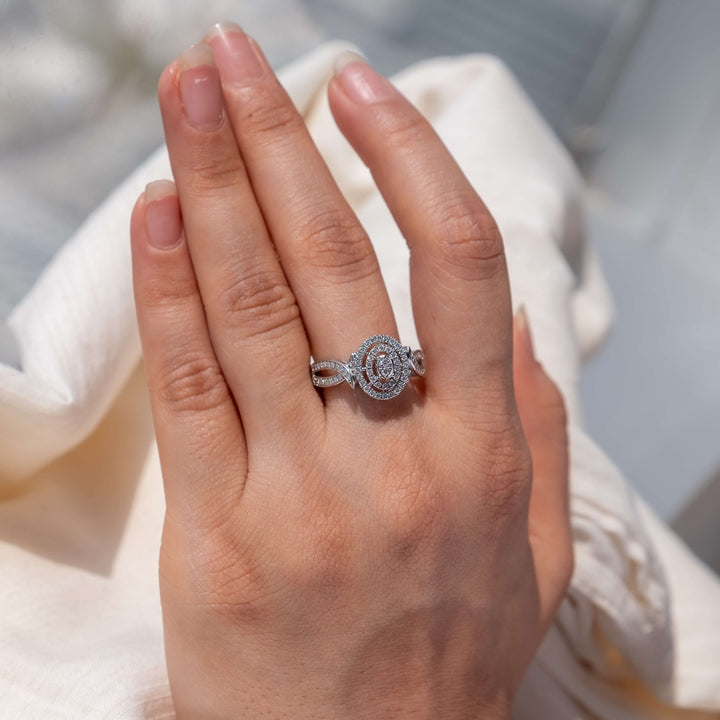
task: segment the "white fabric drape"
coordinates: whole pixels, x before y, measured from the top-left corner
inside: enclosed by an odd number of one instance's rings
[[[172,718],[164,665],[156,564],[164,508],[160,472],[142,373],[132,297],[128,235],[129,210],[148,180],[171,176],[165,149],[159,150],[113,193],[65,246],[10,318],[22,358],[22,371],[0,365],[0,717],[21,720]],[[487,56],[427,61],[397,76],[396,83],[431,120],[497,218],[506,240],[514,302],[526,304],[540,359],[562,389],[569,407],[572,455],[572,513],[577,566],[571,590],[520,691],[514,713],[517,720],[720,718],[720,584],[639,500],[614,467],[583,431],[578,385],[581,361],[600,344],[610,324],[610,303],[597,262],[583,235],[580,181],[564,149],[546,127],[502,64]],[[333,125],[323,91],[334,58],[345,46],[331,43],[294,63],[281,75],[337,180],[373,239],[396,313],[403,343],[417,344],[409,300],[407,249],[367,171]]]

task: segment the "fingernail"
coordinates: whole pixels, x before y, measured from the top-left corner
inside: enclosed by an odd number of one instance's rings
[[[209,131],[216,130],[221,125],[223,117],[223,98],[217,68],[215,67],[212,50],[209,46],[201,43],[190,47],[181,54],[178,60],[180,94],[186,118],[191,125],[203,131]]]
[[[264,69],[249,37],[245,34],[240,26],[234,23],[224,22],[215,25],[206,36],[205,40],[212,48],[224,82],[242,84],[257,79],[263,75]]]
[[[526,351],[534,360],[535,358],[534,348],[527,313],[524,305],[521,305],[518,309],[515,316],[517,328]]]
[[[159,180],[148,184],[145,191],[145,221],[149,240],[151,245],[159,249],[166,250],[178,246],[181,240],[182,225],[178,201],[174,183],[167,180]]]
[[[345,52],[338,57],[335,63],[335,77],[348,97],[357,102],[371,104],[391,100],[397,92],[389,81],[370,67],[364,58],[355,53]]]
[[[337,75],[348,65],[354,62],[361,62],[367,64],[367,58],[359,53],[352,51],[344,51],[335,59],[334,66],[334,74]]]

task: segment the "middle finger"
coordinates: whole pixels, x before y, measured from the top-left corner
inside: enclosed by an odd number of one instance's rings
[[[335,359],[345,361],[365,338],[380,332],[397,337],[397,328],[389,299],[371,242],[337,186],[311,138],[303,120],[257,46],[237,25],[227,23],[216,26],[205,38],[212,48],[220,74],[229,115],[251,183],[301,311],[315,360]],[[327,394],[327,398],[339,398],[343,395],[336,390]]]

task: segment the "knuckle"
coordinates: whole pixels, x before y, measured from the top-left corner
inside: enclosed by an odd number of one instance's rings
[[[419,112],[402,106],[391,105],[383,107],[383,115],[379,118],[380,130],[385,142],[392,152],[414,152],[418,146],[425,144],[433,132],[427,122]]]
[[[304,122],[288,97],[280,87],[273,83],[271,84],[238,89],[236,99],[236,115],[243,133],[253,136],[255,142],[262,142],[266,139],[271,142],[280,138],[284,140],[288,135],[303,128]]]
[[[275,271],[264,269],[257,269],[253,272],[236,277],[222,291],[218,300],[218,306],[221,322],[230,329],[239,329],[244,337],[251,338],[285,331],[290,326],[300,321],[299,310],[291,290]]]
[[[212,360],[198,354],[192,354],[177,359],[170,364],[158,388],[158,395],[166,407],[173,413],[191,413],[211,410],[226,402],[229,396],[225,379],[218,365]]]
[[[509,375],[510,352],[503,347],[491,353],[487,353],[484,363],[489,375],[488,379],[480,378],[477,387],[482,394],[483,401],[481,405],[477,403],[464,403],[455,410],[458,419],[469,434],[468,442],[470,447],[475,448],[478,462],[485,461],[484,444],[477,444],[478,437],[487,438],[492,446],[506,435],[510,436],[518,421],[515,399],[512,393],[512,379]]]
[[[400,486],[395,488],[393,494],[386,502],[382,512],[382,525],[387,547],[391,556],[396,562],[407,563],[422,555],[442,530],[448,511],[447,503],[439,486],[425,477],[412,475]]]
[[[191,173],[185,187],[194,197],[203,198],[218,191],[235,190],[247,182],[244,168],[237,152],[231,152],[217,144],[215,137],[206,142],[199,142],[194,147],[189,165]]]
[[[201,598],[204,605],[209,606],[222,615],[226,615],[235,622],[257,619],[258,614],[267,611],[265,600],[272,594],[266,574],[262,570],[260,558],[243,546],[238,539],[238,533],[233,531],[233,523],[227,523],[222,527],[209,532],[195,535],[189,564],[192,569],[192,580],[196,596]]]
[[[298,235],[301,239],[303,253],[312,267],[322,270],[325,277],[342,282],[352,279],[362,279],[377,271],[378,267],[373,249],[364,231],[355,219],[346,212],[339,210],[324,210],[326,211],[308,213],[298,220]]]
[[[512,430],[500,432],[486,439],[483,451],[483,501],[493,515],[499,518],[514,516],[520,510],[524,510],[529,501],[532,473],[532,459],[529,447],[521,431]]]
[[[437,218],[436,225],[440,230],[437,242],[437,247],[443,266],[464,279],[473,280],[484,280],[491,279],[504,272],[505,266],[504,246],[501,234],[495,220],[476,195],[455,194],[451,197],[443,196],[432,206],[432,215]]]
[[[313,592],[323,594],[331,593],[345,585],[349,577],[350,557],[348,534],[340,518],[324,514],[298,533],[299,541],[296,546],[295,552],[287,553],[285,557],[285,576],[288,583],[295,587],[300,587]]]
[[[166,264],[162,272],[152,273],[142,285],[140,298],[142,306],[160,310],[165,321],[176,322],[182,317],[186,317],[187,307],[191,307],[193,302],[199,302],[199,292],[194,274],[184,268],[178,268],[176,263]]]

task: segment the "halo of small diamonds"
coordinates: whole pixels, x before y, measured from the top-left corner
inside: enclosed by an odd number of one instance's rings
[[[352,355],[348,364],[357,382],[364,392],[375,399],[389,399],[398,395],[403,389],[407,383],[410,375],[410,363],[403,347],[397,340],[387,335],[374,335],[364,341],[356,353]]]
[[[389,335],[377,334],[365,340],[357,351],[352,353],[347,363],[334,360],[312,362],[310,367],[313,385],[323,388],[338,385],[345,381],[354,388],[359,385],[366,394],[376,399],[389,399],[398,395],[407,384],[411,375],[425,375],[424,355],[421,350],[413,350],[408,346],[401,345],[399,341]]]

